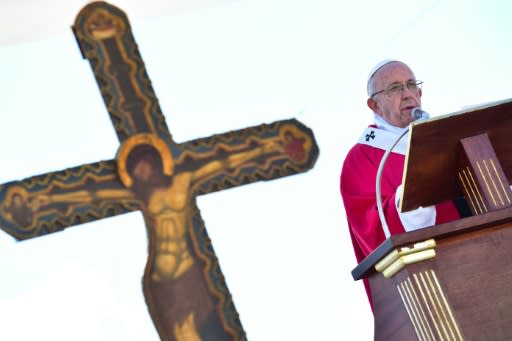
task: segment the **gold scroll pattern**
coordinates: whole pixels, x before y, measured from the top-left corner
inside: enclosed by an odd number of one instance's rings
[[[493,208],[504,208],[510,206],[511,202],[511,199],[506,189],[506,185],[502,181],[494,162],[493,159],[485,160],[486,159],[476,162],[475,166],[478,173],[483,180],[486,190],[490,198],[489,203],[492,204]],[[469,167],[466,167],[458,173],[459,179],[467,196],[469,203],[475,213],[480,214],[487,213],[490,209],[483,198],[482,192],[475,181],[475,176]]]
[[[425,271],[413,274],[413,278],[409,277],[397,285],[397,288],[419,341],[425,341],[464,340],[463,336],[441,286],[434,270],[430,269]]]

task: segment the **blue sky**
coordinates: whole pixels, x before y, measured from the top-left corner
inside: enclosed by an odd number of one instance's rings
[[[373,320],[361,282],[353,282],[350,272],[356,265],[338,190],[338,177],[344,155],[373,117],[366,107],[365,83],[369,70],[379,60],[391,57],[406,61],[424,83],[423,108],[433,116],[451,113],[468,106],[512,97],[510,1],[496,1],[343,1],[236,0],[205,3],[170,14],[149,16],[137,11],[134,1],[114,2],[125,9],[170,130],[177,142],[293,117],[313,128],[321,153],[315,167],[307,173],[264,183],[259,183],[200,197],[198,204],[249,339],[257,341],[308,340],[372,340]],[[157,340],[142,296],[141,279],[146,257],[146,237],[141,214],[134,213],[72,228],[64,232],[16,244],[7,234],[0,234],[0,321],[0,339],[11,340],[51,339],[56,340]],[[57,1],[45,10],[28,7],[0,31],[2,36],[20,30],[45,28],[44,21],[35,23],[30,15],[45,15],[48,21],[64,22],[34,39],[0,40],[0,112],[3,131],[0,135],[0,183],[114,157],[118,143],[88,63],[80,57],[70,26],[83,1],[61,6],[74,12],[58,11]]]

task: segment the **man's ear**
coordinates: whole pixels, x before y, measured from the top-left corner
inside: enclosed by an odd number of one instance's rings
[[[378,103],[372,98],[368,98],[367,103],[368,106],[372,111],[380,116],[382,116],[382,114],[379,107]]]

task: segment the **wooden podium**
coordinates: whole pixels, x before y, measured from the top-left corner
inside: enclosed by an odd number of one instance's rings
[[[402,212],[464,196],[473,215],[456,221],[389,237],[351,272],[355,280],[368,278],[374,304],[375,340],[512,340],[512,194],[510,187],[512,176],[512,100],[507,100],[418,123],[413,123],[409,137],[409,146],[403,180],[404,190],[401,200]]]

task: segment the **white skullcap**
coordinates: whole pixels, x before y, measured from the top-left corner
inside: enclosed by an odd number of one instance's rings
[[[367,92],[369,97],[370,95],[370,82],[376,72],[384,66],[390,63],[395,62],[400,62],[399,60],[393,59],[385,59],[376,64],[371,70],[368,76],[367,81]]]

